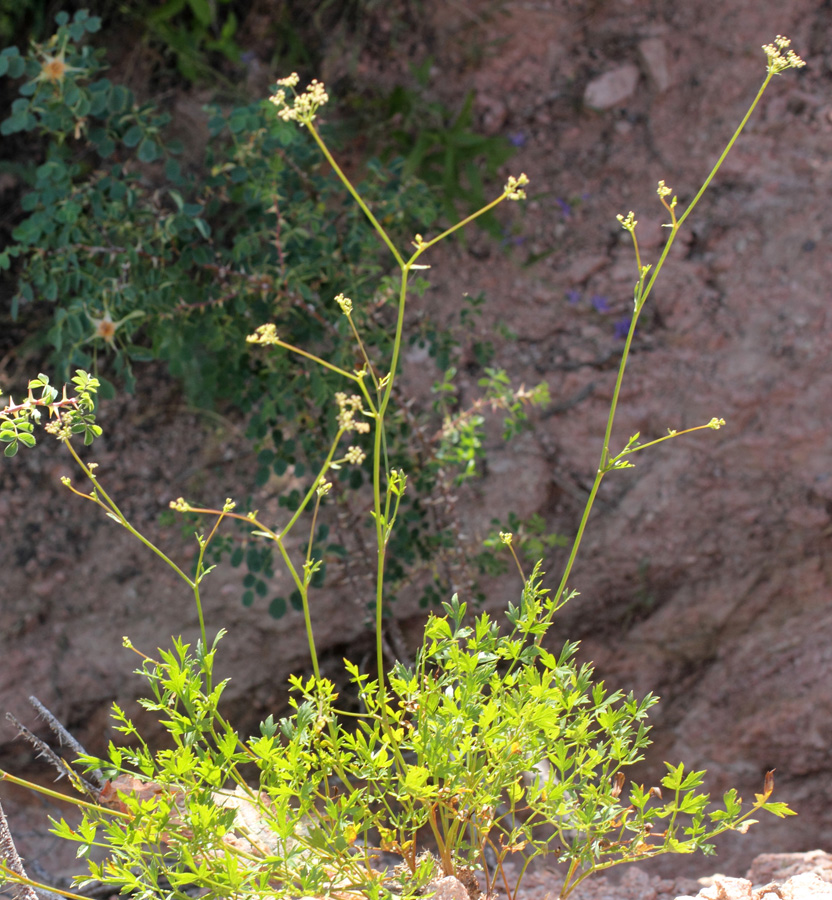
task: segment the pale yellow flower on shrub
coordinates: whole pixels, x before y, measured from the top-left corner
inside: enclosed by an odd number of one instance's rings
[[[44,426],[44,430],[48,433],[54,436],[60,441],[68,441],[72,435],[72,431],[73,417],[71,411],[63,411],[57,418],[50,421]]]
[[[246,342],[266,345],[271,344],[279,344],[279,338],[276,331],[276,327],[272,322],[258,326],[254,333],[246,337]]]
[[[788,49],[791,43],[790,39],[781,35],[777,35],[773,43],[765,44],[762,48],[768,59],[768,71],[773,74],[778,74],[790,68],[799,68],[806,65],[805,61],[792,50]]]
[[[516,201],[526,198],[526,193],[522,188],[530,182],[525,173],[517,177],[510,175],[504,188],[507,199]]]
[[[95,336],[101,338],[108,343],[112,343],[116,333],[117,327],[113,321],[109,313],[105,313],[101,319],[91,318],[92,323],[95,327]]]
[[[291,75],[276,82],[281,86],[269,99],[277,107],[279,117],[285,121],[296,121],[306,124],[311,123],[315,118],[318,109],[327,103],[329,98],[324,85],[315,79],[309,84],[303,93],[297,94],[294,89],[300,80],[296,72]],[[289,88],[293,95],[290,101],[284,88]]]
[[[338,392],[335,396],[339,409],[337,420],[339,428],[344,431],[354,431],[358,433],[367,433],[371,430],[368,422],[359,420],[355,418],[357,412],[361,411],[362,407],[362,401],[361,397],[355,394],[348,396],[343,392]]]
[[[44,54],[40,62],[41,70],[36,79],[38,81],[44,81],[57,86],[62,83],[67,73],[80,70],[68,65],[65,60],[65,49],[61,49],[58,53],[52,54]]]
[[[622,226],[623,229],[632,233],[639,222],[635,219],[633,211],[629,211],[626,217],[619,213],[616,217]]]
[[[343,314],[349,316],[352,312],[353,307],[352,300],[344,295],[343,293],[339,293],[335,298],[336,303],[339,305]]]
[[[345,456],[345,461],[356,465],[360,465],[366,457],[365,452],[360,448],[356,446],[350,446]]]
[[[299,77],[297,73],[293,72],[292,74],[281,79],[278,79],[276,83],[279,85],[285,86],[293,88],[299,83]]]
[[[40,79],[56,84],[63,80],[68,68],[63,58],[63,53],[56,56],[47,56],[43,61],[40,75]]]

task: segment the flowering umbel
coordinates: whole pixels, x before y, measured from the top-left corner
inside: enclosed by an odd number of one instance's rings
[[[337,392],[335,397],[339,410],[337,420],[339,429],[343,431],[354,431],[358,433],[368,433],[370,430],[370,425],[367,421],[356,420],[355,414],[362,411],[362,398],[354,394],[349,396],[342,392]]]
[[[522,188],[530,182],[525,172],[518,176],[509,176],[504,189],[506,195],[509,200],[517,201],[526,198],[526,193]]]
[[[329,97],[323,84],[316,79],[311,82],[303,93],[299,94],[294,90],[300,80],[296,72],[284,78],[277,81],[278,88],[269,99],[277,108],[279,117],[285,121],[296,121],[307,125],[314,121],[318,109],[328,102]],[[287,88],[291,93],[291,97],[287,96]]]
[[[778,34],[773,43],[765,44],[762,48],[768,59],[768,71],[773,74],[778,74],[790,68],[799,68],[806,65],[805,61],[790,48],[791,40],[784,36]]]
[[[265,345],[272,344],[278,344],[280,339],[276,331],[276,327],[272,322],[258,326],[254,333],[247,336],[245,340],[249,343],[261,344]]]

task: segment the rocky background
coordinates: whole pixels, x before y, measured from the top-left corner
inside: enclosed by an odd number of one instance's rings
[[[430,256],[432,289],[410,312],[442,321],[467,293],[484,291],[487,302],[470,340],[491,339],[515,383],[548,381],[554,401],[529,434],[505,450],[494,433],[487,475],[459,503],[458,513],[470,534],[486,533],[492,516],[540,514],[554,532],[573,534],[596,466],[635,276],[632,249],[614,216],[635,210],[643,255],[655,261],[663,235],[655,182],[663,178],[686,205],[712,166],[764,79],[762,44],[787,33],[808,66],[777,78],[676,248],[639,330],[620,408],[618,444],[635,431],[654,437],[723,416],[728,426],[662,445],[605,482],[572,583],[582,596],[563,611],[557,640],[582,638],[582,654],[611,686],[662,696],[654,721],[654,743],[637,779],[658,781],[665,759],[707,769],[713,794],[735,785],[746,798],[761,789],[765,770],[777,769],[776,799],[788,802],[800,815],[785,821],[765,819],[745,836],[721,840],[718,859],[665,859],[650,870],[661,876],[744,875],[757,854],[828,849],[832,839],[832,553],[832,313],[830,309],[832,211],[832,6],[825,0],[697,0],[686,2],[425,2],[412,45],[358,60],[358,77],[384,82],[414,59],[433,53],[432,92],[449,105],[473,89],[481,128],[509,135],[519,148],[510,168],[531,177],[530,203],[506,238],[518,245],[507,254],[481,235]],[[47,443],[0,467],[3,579],[0,607],[0,705],[28,721],[26,696],[34,693],[94,752],[112,737],[107,708],[114,699],[129,706],[142,690],[121,635],[152,649],[174,634],[196,637],[196,614],[176,582],[145,549],[63,491],[58,480],[71,466]],[[142,373],[136,395],[103,406],[104,437],[94,450],[101,478],[137,526],[188,558],[178,528],[161,528],[158,515],[180,493],[215,503],[246,492],[251,462],[230,410],[223,424],[188,410],[175,387],[153,367]],[[286,705],[286,675],[307,665],[301,619],[240,606],[240,571],[220,567],[206,592],[207,620],[229,629],[219,663],[231,677],[227,713],[245,729]],[[368,640],[364,596],[352,589],[320,595],[317,639],[333,663]],[[3,786],[3,803],[27,856],[62,866],[56,847],[45,843],[42,804]],[[405,360],[405,384],[415,403],[427,404],[436,372],[416,351]],[[38,772],[29,750],[0,731],[0,766],[24,776]],[[396,609],[404,642],[416,642],[422,618],[414,602],[404,597]],[[496,611],[518,594],[515,580],[493,581],[488,607]],[[555,584],[564,559],[561,550],[545,562]],[[334,46],[323,79],[335,76],[343,62]],[[257,58],[257,31],[250,21],[251,49]],[[473,378],[461,402],[478,396]]]

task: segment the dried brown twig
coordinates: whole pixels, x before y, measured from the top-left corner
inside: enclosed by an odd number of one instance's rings
[[[19,736],[28,742],[37,752],[38,757],[46,759],[59,773],[59,779],[66,776],[81,791],[96,799],[105,782],[103,775],[97,768],[89,772],[90,780],[82,777],[47,744],[27,728],[13,714],[6,712],[6,718],[15,728]],[[40,717],[45,720],[57,738],[59,746],[66,746],[78,756],[88,755],[86,750],[50,711],[35,696],[30,696],[29,701]]]
[[[23,879],[28,878],[14,843],[2,805],[0,803],[0,866],[7,869],[15,875]],[[18,884],[17,891],[17,900],[40,900],[34,889],[26,884]]]

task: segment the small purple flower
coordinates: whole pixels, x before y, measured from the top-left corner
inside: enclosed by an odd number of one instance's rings
[[[561,198],[555,198],[555,203],[559,206],[564,219],[569,220],[571,216],[572,211],[570,205],[566,201]]]
[[[572,289],[566,293],[566,298],[570,305],[575,305],[580,302],[581,296],[580,291],[576,289]]]
[[[520,148],[526,145],[527,141],[527,138],[525,134],[521,132],[513,132],[508,137],[509,142],[515,147]]]
[[[592,296],[591,301],[590,301],[592,305],[597,312],[602,313],[609,311],[610,308],[609,303],[606,297],[597,294]]]
[[[628,336],[631,321],[630,317],[623,317],[615,322],[613,328],[613,332],[616,339],[623,340]]]

